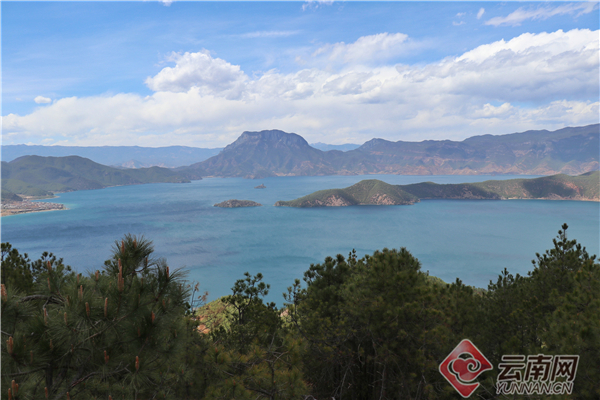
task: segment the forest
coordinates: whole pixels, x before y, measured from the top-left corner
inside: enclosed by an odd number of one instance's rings
[[[438,368],[460,341],[468,338],[495,367],[476,378],[479,385],[471,398],[486,399],[554,398],[599,399],[600,391],[600,263],[578,243],[567,236],[568,225],[564,224],[544,254],[532,254],[532,269],[526,276],[511,273],[508,265],[486,289],[467,286],[460,279],[448,284],[422,270],[420,261],[404,248],[379,250],[360,259],[353,250],[309,266],[302,279],[291,282],[282,307],[265,300],[270,288],[261,274],[246,274],[232,284],[231,294],[209,304],[197,283],[186,280],[185,270],[173,268],[155,254],[151,240],[129,234],[115,241],[112,254],[99,271],[79,273],[48,251],[35,260],[6,243],[2,243],[1,344],[2,399],[249,399],[359,400],[382,399],[462,399]],[[572,395],[497,395],[498,366],[504,355],[579,355]]]

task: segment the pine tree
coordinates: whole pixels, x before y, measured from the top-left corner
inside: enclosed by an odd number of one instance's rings
[[[213,366],[213,376],[212,383],[207,389],[206,398],[215,399],[258,399],[281,400],[300,398],[308,392],[303,378],[301,367],[302,343],[284,323],[281,310],[277,309],[274,303],[264,303],[263,298],[268,294],[269,286],[263,282],[261,273],[253,277],[247,272],[245,278],[237,281],[232,289],[233,294],[224,298],[224,303],[229,305],[230,313],[226,324],[211,334],[214,343],[208,353],[206,363]]]
[[[10,395],[15,399],[90,399],[96,397],[106,399],[109,395],[114,398],[143,399],[157,397],[173,398],[184,367],[181,362],[184,343],[177,337],[185,332],[184,314],[189,293],[183,282],[181,272],[169,268],[164,260],[152,260],[152,242],[128,234],[115,244],[112,258],[107,261],[102,271],[89,274],[66,274],[64,270],[58,270],[48,261],[45,272],[41,274],[35,293],[25,295],[7,286],[2,288],[2,388],[11,387],[13,380],[18,387],[18,394],[14,389]]]
[[[353,252],[347,259],[338,254],[337,259],[327,258],[323,264],[313,265],[304,276],[308,286],[305,290],[292,289],[289,298],[294,299],[293,315],[300,330],[309,343],[305,363],[305,373],[312,386],[314,397],[334,397],[338,399],[367,399],[434,398],[446,389],[439,389],[439,384],[444,379],[437,370],[451,337],[448,318],[443,312],[447,298],[446,287],[434,282],[422,270],[419,261],[403,248],[399,250],[382,250],[358,260]]]

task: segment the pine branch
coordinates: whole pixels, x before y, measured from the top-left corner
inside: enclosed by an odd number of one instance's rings
[[[46,300],[46,304],[50,303],[53,304],[62,304],[64,301],[64,299],[60,300],[56,298],[52,295],[48,296],[44,295],[29,295],[31,296],[27,296],[20,299],[19,302],[24,302],[40,300]]]

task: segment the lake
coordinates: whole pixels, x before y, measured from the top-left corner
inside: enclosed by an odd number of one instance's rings
[[[153,184],[117,187],[60,194],[58,199],[47,200],[65,204],[68,210],[2,217],[1,239],[36,260],[43,251],[50,251],[80,272],[101,269],[115,241],[127,233],[142,235],[154,242],[156,257],[166,258],[172,268],[185,267],[189,280],[200,282],[201,288],[209,292],[209,300],[228,294],[235,280],[242,278],[244,272],[263,273],[265,282],[272,284],[269,300],[283,304],[282,293],[313,263],[322,262],[326,256],[345,255],[355,248],[359,256],[373,253],[376,249],[405,247],[421,261],[423,270],[450,283],[458,277],[466,284],[485,288],[505,267],[512,273],[526,274],[532,267],[531,260],[552,246],[552,241],[563,223],[569,224],[568,236],[578,240],[593,254],[599,254],[600,203],[594,202],[528,200],[425,200],[410,206],[360,206],[299,209],[273,206],[276,201],[294,199],[321,189],[347,187],[363,179],[379,179],[391,184],[406,184],[427,181],[442,183],[476,182],[491,179],[524,178],[519,176],[427,176],[372,175],[368,176],[279,177],[254,180],[235,178],[210,178],[186,184]],[[213,204],[230,199],[252,200],[261,203],[263,207],[229,209],[214,207]],[[267,189],[253,189],[263,182]]]

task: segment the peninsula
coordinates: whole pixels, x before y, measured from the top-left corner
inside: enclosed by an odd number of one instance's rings
[[[2,216],[32,212],[65,209],[62,204],[42,202],[33,202],[29,200],[55,197],[54,193],[106,188],[106,187],[152,183],[183,183],[200,177],[186,175],[167,168],[156,167],[133,169],[122,169],[110,167],[96,163],[86,158],[76,156],[58,157],[22,156],[10,162],[2,161],[1,166],[2,206]]]
[[[600,201],[599,189],[600,183],[600,171],[594,171],[575,176],[561,174],[531,179],[492,180],[475,183],[451,184],[439,184],[428,182],[406,185],[391,185],[376,179],[361,181],[354,185],[343,189],[322,190],[294,200],[276,202],[274,206],[305,207],[346,206],[357,205],[404,205],[413,204],[423,199],[534,199]]]
[[[8,216],[12,215],[36,212],[48,211],[61,210],[66,210],[63,204],[46,202],[34,202],[27,200],[20,201],[10,201],[8,202],[2,201],[1,210],[1,216]]]

